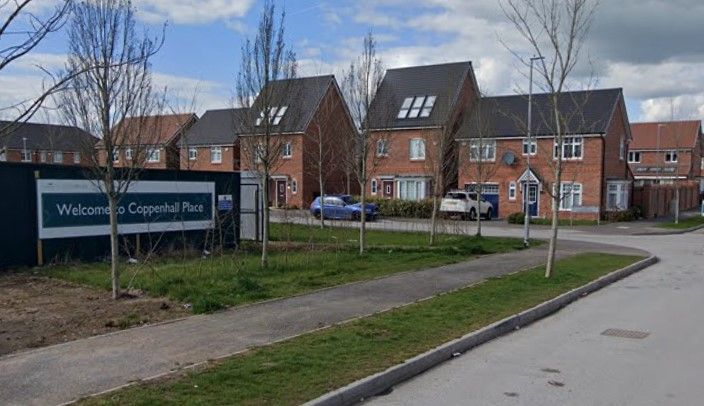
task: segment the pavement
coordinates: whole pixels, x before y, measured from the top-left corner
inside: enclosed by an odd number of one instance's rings
[[[426,405],[431,404],[454,405],[474,404],[483,405],[694,405],[703,403],[704,389],[700,379],[704,366],[702,343],[704,334],[704,281],[704,229],[685,235],[649,236],[600,235],[588,232],[565,231],[562,238],[642,248],[660,257],[659,263],[589,296],[551,316],[513,333],[494,340],[396,387],[388,395],[375,398],[368,402],[373,405]],[[648,334],[643,338],[630,338],[601,334],[608,329],[618,329]],[[503,235],[502,230],[489,228],[485,234]]]
[[[131,382],[167,374],[182,367],[220,358],[257,346],[279,341],[323,327],[404,305],[445,292],[455,290],[491,277],[505,274],[544,263],[547,246],[529,250],[483,257],[471,261],[427,270],[398,274],[383,278],[340,286],[290,298],[266,302],[207,315],[201,315],[156,325],[136,328],[0,357],[0,405],[45,405],[58,404],[125,385]],[[637,248],[627,250],[594,242],[561,242],[558,247],[558,258],[586,251],[646,254]]]

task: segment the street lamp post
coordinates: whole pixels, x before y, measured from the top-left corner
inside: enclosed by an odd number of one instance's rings
[[[527,138],[528,150],[526,156],[526,173],[529,178],[531,173],[530,158],[533,146],[532,135],[532,100],[533,78],[533,66],[535,61],[544,59],[544,57],[531,57],[530,60],[529,89],[527,127]],[[524,217],[524,246],[529,247],[530,229],[530,222],[531,218],[530,209],[530,185],[533,179],[526,178],[524,185],[523,192],[525,212]],[[537,151],[537,141],[536,143],[536,153]],[[536,199],[538,198],[536,194]]]

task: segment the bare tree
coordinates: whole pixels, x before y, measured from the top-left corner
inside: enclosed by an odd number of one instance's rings
[[[34,0],[2,0],[0,4],[0,74],[16,64],[39,45],[48,35],[61,29],[65,23],[73,2],[71,0],[59,1],[46,12],[38,13],[32,12],[33,6],[40,2]],[[46,99],[63,87],[66,78],[53,74],[41,66],[37,66],[47,77],[43,84],[40,93],[36,96],[7,105],[0,104],[0,115],[9,115],[11,119],[0,128],[0,134],[8,133],[16,128],[17,124],[31,118],[42,105]]]
[[[270,0],[266,0],[260,18],[257,32],[253,41],[247,40],[242,47],[242,59],[236,89],[238,102],[241,107],[249,108],[251,113],[243,124],[242,133],[247,135],[240,138],[242,155],[259,179],[264,201],[261,264],[262,268],[268,267],[268,252],[270,221],[270,210],[268,202],[270,176],[280,163],[280,159],[285,141],[278,123],[288,107],[282,103],[292,99],[292,80],[296,75],[296,58],[294,52],[287,47],[285,40],[285,10],[281,14],[280,19],[276,19],[274,2]],[[279,86],[273,86],[277,81]]]
[[[155,144],[149,139],[159,132],[160,120],[150,119],[149,115],[158,110],[160,101],[153,90],[150,69],[150,60],[160,47],[160,41],[136,33],[134,8],[130,0],[92,0],[75,4],[72,8],[72,15],[68,32],[70,49],[67,65],[68,71],[82,73],[74,76],[68,83],[68,88],[61,96],[61,112],[65,121],[98,136],[100,140],[97,154],[92,154],[90,170],[98,188],[105,194],[109,207],[111,255],[112,295],[115,300],[120,297],[118,230],[117,208],[120,200],[143,165],[146,154],[144,146]],[[131,164],[116,169],[115,161],[123,145],[131,145]]]
[[[383,131],[375,131],[369,118],[372,104],[381,86],[384,75],[384,70],[382,62],[376,55],[376,42],[371,32],[364,38],[363,54],[353,62],[345,73],[342,87],[354,121],[358,127],[358,132],[350,139],[349,153],[343,155],[342,159],[346,160],[346,166],[350,168],[360,188],[360,202],[362,210],[360,214],[359,253],[363,254],[365,250],[366,216],[366,187],[374,172],[375,165],[383,154],[376,150],[378,143],[388,144]]]
[[[565,136],[561,114],[558,102],[579,60],[581,49],[590,30],[597,4],[595,0],[503,0],[501,5],[507,18],[537,57],[543,57],[542,64],[538,70],[538,74],[550,96],[552,115],[550,122],[554,131],[556,147],[562,152]],[[552,223],[545,276],[551,277],[554,270],[559,221],[558,210],[561,198],[560,187],[562,176],[562,154],[558,154],[553,173],[558,192],[552,195],[553,204]],[[518,59],[524,63],[523,58]]]

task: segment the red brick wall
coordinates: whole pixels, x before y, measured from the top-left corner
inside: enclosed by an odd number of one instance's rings
[[[197,149],[197,157],[194,161],[189,159],[188,148],[185,147],[181,148],[180,159],[180,169],[185,170],[212,171],[238,171],[240,168],[240,153],[239,142],[232,145],[220,145],[222,154],[221,163],[211,163],[211,148],[217,145],[197,146],[190,146]]]
[[[66,165],[74,165],[87,166],[91,164],[91,160],[83,153],[81,153],[81,161],[78,165],[74,161],[74,152],[63,151],[63,159],[61,164]],[[21,150],[8,150],[6,156],[6,162],[21,162]],[[40,151],[31,151],[33,163],[41,163]],[[53,152],[47,150],[47,157],[44,163],[49,164],[58,164],[53,161]]]
[[[501,217],[505,217],[514,212],[522,212],[522,191],[518,180],[526,170],[526,157],[522,155],[522,139],[497,139],[496,161],[492,163],[485,162],[483,171],[486,175],[486,183],[499,184],[499,212]],[[583,147],[583,159],[574,161],[563,160],[563,170],[562,181],[581,183],[583,189],[582,206],[601,206],[602,196],[602,160],[603,142],[601,137],[585,137]],[[549,217],[552,209],[552,201],[547,189],[554,183],[553,138],[540,138],[538,142],[538,153],[531,157],[531,168],[541,178],[542,182],[539,200],[539,217]],[[463,188],[465,184],[475,183],[477,179],[477,164],[469,160],[469,142],[461,142],[459,149],[459,187]],[[512,152],[516,159],[512,165],[505,165],[502,161],[502,156],[507,152]],[[509,183],[517,182],[516,200],[508,200]],[[597,214],[581,213],[575,213],[572,218],[581,218],[596,219]],[[571,212],[561,211],[559,217],[570,218]]]
[[[133,165],[138,165],[143,168],[152,169],[179,169],[178,149],[170,145],[168,146],[160,145],[158,147],[160,151],[160,158],[159,162],[146,162],[145,154],[148,148],[145,146],[139,146],[139,153],[134,147],[132,152],[133,156],[132,160],[127,160],[125,154],[125,149],[128,147],[120,148],[118,152],[118,161],[113,163],[114,167],[118,168],[125,167],[129,167]],[[98,150],[99,161],[102,165],[106,165],[106,154],[104,150]]]

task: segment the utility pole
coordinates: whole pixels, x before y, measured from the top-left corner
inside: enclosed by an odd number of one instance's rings
[[[535,61],[544,59],[544,57],[531,57],[530,60],[529,89],[527,127],[527,136],[528,150],[526,156],[526,175],[530,177],[531,171],[530,158],[533,146],[532,133],[532,100],[533,78],[533,66]],[[526,249],[529,245],[531,213],[530,215],[530,191],[532,180],[527,178],[525,181],[523,194],[525,210],[524,219],[524,245]],[[536,151],[537,153],[537,140],[535,144]],[[538,198],[536,190],[536,199]]]

